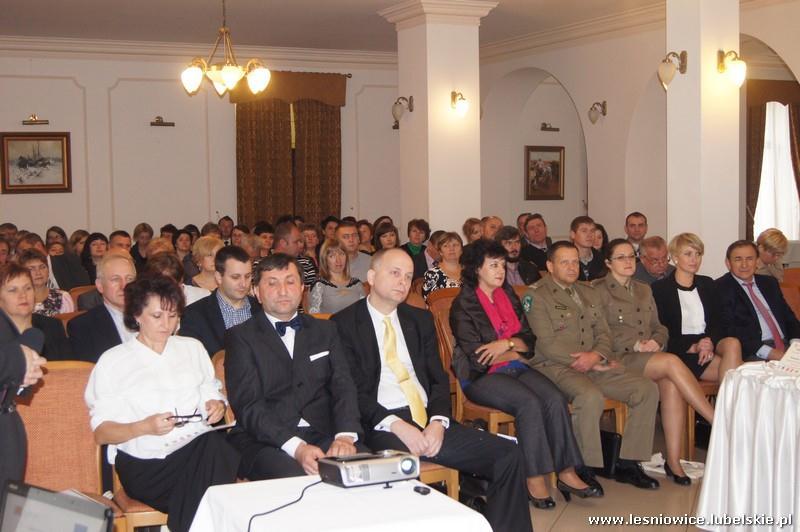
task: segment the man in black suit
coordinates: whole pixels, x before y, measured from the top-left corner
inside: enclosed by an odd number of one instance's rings
[[[17,242],[16,251],[17,255],[28,249],[36,249],[42,253],[47,257],[48,265],[50,272],[50,279],[52,287],[67,291],[77,286],[85,286],[90,284],[90,280],[88,274],[81,264],[79,257],[70,253],[66,253],[62,255],[50,256],[47,252],[43,241],[39,235],[35,233],[28,233]]]
[[[521,240],[519,231],[514,226],[505,226],[495,235],[495,241],[503,246],[506,251],[506,279],[511,286],[527,286],[533,284],[541,278],[538,266],[525,259],[521,258]]]
[[[516,445],[487,433],[464,427],[451,418],[449,380],[441,364],[434,327],[430,312],[404,304],[412,281],[413,262],[402,249],[389,249],[377,252],[367,273],[371,289],[369,296],[339,312],[332,318],[338,327],[358,393],[358,401],[368,446],[374,450],[391,449],[409,451],[429,461],[489,479],[487,518],[495,531],[531,531],[531,523],[526,494],[525,468],[521,453]]]
[[[260,307],[257,300],[249,295],[252,284],[252,266],[248,253],[239,246],[225,246],[218,251],[215,257],[215,278],[218,288],[210,295],[186,307],[181,319],[179,335],[194,337],[202,342],[210,356],[224,348],[224,338],[226,330],[251,318]]]
[[[239,475],[256,480],[318,473],[317,459],[327,456],[344,456],[354,454],[361,430],[355,389],[335,326],[329,322],[296,313],[304,291],[300,270],[294,258],[281,252],[261,259],[255,271],[258,300],[263,308],[249,320],[229,330],[225,340],[225,372],[228,397],[237,419],[237,426],[231,431],[230,442],[243,454]]]
[[[539,271],[546,271],[547,251],[552,244],[551,238],[547,236],[547,226],[541,214],[535,213],[527,217],[524,228],[521,255],[522,258],[537,265]]]
[[[133,337],[135,333],[127,329],[122,321],[125,302],[124,295],[125,286],[136,279],[136,271],[134,263],[130,256],[123,252],[108,253],[98,265],[97,272],[96,288],[103,298],[103,304],[93,308],[84,314],[69,321],[68,332],[74,357],[79,360],[83,360],[95,363],[105,351]]]
[[[726,253],[726,262],[729,272],[716,280],[721,300],[718,305],[721,310],[724,330],[724,335],[738,338],[742,347],[743,361],[778,360],[783,356],[791,341],[800,340],[800,323],[786,302],[776,279],[770,276],[755,274],[758,253],[756,245],[746,240],[739,240],[729,246]]]

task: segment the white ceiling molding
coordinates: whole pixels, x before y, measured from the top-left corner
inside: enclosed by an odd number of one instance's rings
[[[480,24],[480,19],[484,17],[498,5],[499,1],[477,0],[408,0],[379,11],[378,14],[389,22],[395,24],[397,29],[403,29],[425,23],[458,24],[476,26]]]
[[[27,56],[35,55],[51,57],[57,56],[77,57],[94,59],[113,58],[123,56],[127,58],[159,60],[175,60],[183,62],[194,56],[207,56],[210,47],[206,44],[98,40],[94,39],[48,38],[12,36],[0,36],[0,56]],[[317,65],[328,63],[342,65],[367,66],[371,68],[397,68],[397,54],[392,52],[266,47],[236,46],[237,55],[262,57],[267,62]]]

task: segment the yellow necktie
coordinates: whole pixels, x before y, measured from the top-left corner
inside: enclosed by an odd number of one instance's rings
[[[384,317],[385,330],[383,342],[383,347],[385,355],[385,361],[396,377],[401,389],[407,400],[412,416],[413,421],[423,428],[427,426],[427,414],[420,395],[406,368],[399,359],[397,352],[397,343],[396,334],[389,317]]]

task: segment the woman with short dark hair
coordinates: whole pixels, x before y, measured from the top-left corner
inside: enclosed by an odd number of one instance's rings
[[[87,272],[89,276],[90,284],[94,284],[97,276],[97,265],[106,253],[108,249],[108,239],[104,234],[95,232],[89,235],[81,252],[81,264]]]
[[[105,352],[97,362],[86,388],[85,399],[90,411],[90,421],[97,443],[108,445],[107,453],[127,494],[169,515],[167,525],[174,532],[183,532],[189,529],[200,501],[209,486],[235,482],[240,457],[219,432],[211,431],[210,426],[222,420],[226,409],[226,399],[220,392],[221,384],[215,379],[213,366],[202,344],[197,339],[173,335],[184,307],[183,291],[173,280],[164,276],[142,277],[125,287],[125,326],[139,332],[134,338]]]
[[[388,223],[382,223],[376,230],[374,236],[374,244],[376,251],[383,249],[390,249],[398,247],[399,243],[399,236],[397,228],[395,226]]]
[[[572,428],[567,400],[549,379],[525,363],[534,356],[535,339],[518,298],[505,279],[506,248],[495,241],[480,239],[465,247],[460,260],[462,267],[462,287],[450,310],[450,322],[455,340],[453,367],[466,396],[473,402],[501,410],[514,416],[518,440],[526,462],[529,494],[535,507],[545,509],[554,507],[555,503],[549,494],[545,475],[551,472],[559,474],[558,487],[567,501],[573,493],[582,498],[601,496],[601,492],[580,479],[575,471],[583,462]]]

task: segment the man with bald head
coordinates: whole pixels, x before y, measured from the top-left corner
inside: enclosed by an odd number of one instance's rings
[[[409,306],[404,302],[409,292],[414,270],[411,257],[403,249],[386,249],[374,254],[367,277],[371,287],[369,296],[344,309],[334,316],[357,390],[359,407],[367,446],[374,450],[392,449],[412,452],[425,460],[489,479],[486,517],[495,531],[531,531],[531,523],[526,494],[526,475],[521,453],[516,445],[487,433],[464,427],[451,418],[449,380],[440,360],[433,321],[429,312]]]
[[[103,352],[134,337],[135,333],[126,328],[122,320],[125,303],[124,292],[126,286],[136,279],[136,269],[132,258],[123,249],[105,255],[97,267],[97,278],[95,285],[103,300],[102,304],[71,320],[68,325],[68,334],[76,359],[96,363]]]

